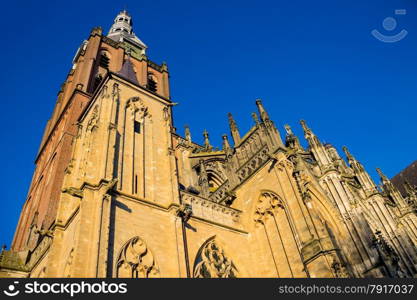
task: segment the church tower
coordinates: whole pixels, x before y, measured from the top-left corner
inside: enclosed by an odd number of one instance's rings
[[[134,202],[128,204],[118,203],[122,209],[116,213],[127,216],[119,218],[124,224],[106,224],[113,227],[132,228],[138,216],[132,218],[132,207],[144,201],[148,203],[140,211],[149,220],[156,222],[147,211],[153,207],[167,207],[178,202],[178,191],[175,170],[175,160],[172,154],[172,123],[167,64],[158,65],[147,58],[146,53],[147,46],[133,33],[131,16],[125,11],[121,11],[116,17],[107,36],[103,34],[100,27],[94,28],[87,39],[82,43],[73,60],[73,65],[58,95],[53,115],[47,124],[39,152],[36,159],[36,168],[26,202],[23,207],[11,249],[26,269],[31,268],[31,276],[67,276],[58,263],[66,256],[83,270],[73,268],[71,276],[88,277],[107,276],[106,272],[98,269],[99,259],[104,246],[105,232],[97,232],[110,213],[115,213],[110,206],[116,206],[110,194],[113,189],[118,191],[118,197]],[[48,261],[35,267],[45,250],[48,254]],[[162,237],[159,231],[149,234]],[[135,224],[140,228],[148,224]],[[171,226],[160,223],[160,227]],[[91,244],[91,240],[102,241]]]
[[[382,188],[377,187],[361,163],[344,148],[348,164],[333,145],[322,142],[305,121],[300,121],[309,147],[303,147],[288,125],[284,142],[261,99],[254,100],[253,124],[248,132],[240,133],[232,114],[228,114],[230,137],[223,133],[221,150],[211,144],[208,129],[203,132],[204,141],[202,145],[192,141],[191,129],[186,125],[184,138],[174,128],[167,65],[154,63],[147,56],[147,47],[134,32],[131,16],[124,10],[117,15],[107,35],[97,26],[77,51],[70,71],[58,94],[54,111],[47,125],[35,163],[36,167],[26,201],[23,207],[11,249],[0,252],[0,277],[119,277],[123,278],[180,277],[230,278],[235,277],[415,277],[417,273],[417,239],[416,186],[407,185],[407,197],[403,197],[381,170]]]

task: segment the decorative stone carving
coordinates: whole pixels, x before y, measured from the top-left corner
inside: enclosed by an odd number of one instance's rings
[[[83,196],[83,191],[79,189],[73,187],[69,187],[67,188],[63,188],[62,191],[64,193],[70,194],[72,196],[82,198]]]
[[[238,225],[240,219],[241,211],[232,208],[195,195],[190,194],[185,192],[181,192],[181,196],[184,204],[189,204],[192,208],[192,215],[196,217],[204,219],[208,221],[219,223],[230,226],[234,226]]]
[[[178,209],[177,214],[184,222],[186,222],[191,218],[192,212],[192,206],[189,204],[182,204],[180,208]]]
[[[249,177],[251,175],[263,165],[269,158],[269,153],[268,146],[266,145],[260,149],[255,155],[241,167],[237,170],[237,175],[239,180],[242,181]]]
[[[72,169],[73,170],[75,164],[75,160],[73,157],[68,164],[64,171],[66,175],[67,174],[71,174]]]
[[[229,180],[226,180],[217,190],[210,195],[209,199],[217,203],[221,203],[225,202],[225,198],[228,196],[228,192],[230,189],[230,185]]]
[[[120,94],[120,89],[118,84],[116,83],[113,84],[112,95],[114,100],[119,100]]]
[[[227,257],[224,251],[220,245],[212,238],[204,244],[200,250],[195,262],[194,271],[194,278],[236,278],[238,273],[237,269],[234,264],[232,260]]]
[[[143,100],[142,100],[138,97],[133,97],[129,99],[128,99],[126,103],[126,108],[131,108],[132,112],[133,115],[137,114],[136,115],[137,120],[142,120],[146,117],[150,119],[151,121],[152,117],[152,116],[149,112],[148,107],[144,105]]]
[[[280,208],[284,209],[284,205],[282,200],[276,195],[272,193],[268,192],[263,192],[260,197],[257,204],[254,218],[255,222],[258,222],[263,224],[265,217],[269,214],[273,214],[273,210],[277,209],[275,208]]]
[[[135,236],[135,237],[129,240],[122,248],[118,257],[116,265],[116,277],[121,278],[144,278],[159,277],[159,270],[157,266],[152,253],[148,248],[146,244],[139,236]]]
[[[106,85],[104,85],[100,93],[100,98],[109,98],[110,96],[110,94],[108,92],[108,86]]]
[[[347,271],[345,266],[339,262],[334,258],[333,257],[333,262],[331,266],[332,269],[334,273],[336,278],[348,278],[350,277]]]
[[[170,114],[169,109],[166,105],[163,109],[163,117],[165,121],[168,121],[170,117]]]
[[[98,121],[98,105],[94,105],[96,106],[93,109],[93,111],[90,119],[87,124],[87,131],[91,131],[95,129],[97,127]]]

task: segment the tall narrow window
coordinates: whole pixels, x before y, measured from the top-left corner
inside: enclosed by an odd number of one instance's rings
[[[134,132],[136,133],[140,133],[141,131],[141,125],[138,121],[134,121]]]

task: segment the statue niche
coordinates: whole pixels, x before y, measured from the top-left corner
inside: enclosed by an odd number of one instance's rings
[[[201,247],[195,261],[194,268],[194,278],[236,278],[238,273],[238,272],[232,260],[231,260],[225,255],[224,251],[215,240],[214,238],[211,238]]]
[[[146,244],[140,237],[136,236],[128,241],[122,248],[118,257],[116,267],[116,278],[152,278],[159,277],[159,270],[156,264],[154,257],[152,253],[148,248]]]

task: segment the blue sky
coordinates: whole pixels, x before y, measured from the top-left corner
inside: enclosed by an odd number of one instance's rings
[[[326,1],[322,0],[262,1],[74,1],[68,2],[56,1],[8,1],[2,4],[2,44],[0,49],[3,70],[0,74],[2,114],[2,137],[3,193],[0,216],[0,242],[10,245],[18,218],[31,180],[35,158],[46,122],[52,112],[58,90],[71,66],[71,61],[79,44],[87,37],[92,27],[101,25],[106,33],[116,14],[126,6],[133,17],[135,33],[149,46],[147,54],[155,62],[167,61],[171,76],[171,92],[173,101],[181,103],[174,110],[175,126],[181,134],[185,123],[190,125],[193,139],[201,142],[203,129],[209,130],[211,143],[220,147],[222,133],[228,133],[227,112],[233,113],[242,134],[252,126],[251,112],[255,110],[255,98],[262,98],[265,106],[281,132],[284,124],[289,123],[297,135],[302,136],[299,120],[304,119],[322,141],[333,143],[339,150],[345,144],[362,163],[376,180],[375,168],[380,167],[390,178],[416,159],[417,38],[417,2],[409,0]],[[404,29],[409,33],[403,40],[395,43],[384,43],[370,35],[373,29],[391,37]],[[381,21],[388,17],[394,17],[398,26],[390,31],[385,30]],[[406,15],[395,15],[395,9],[406,9]]]

